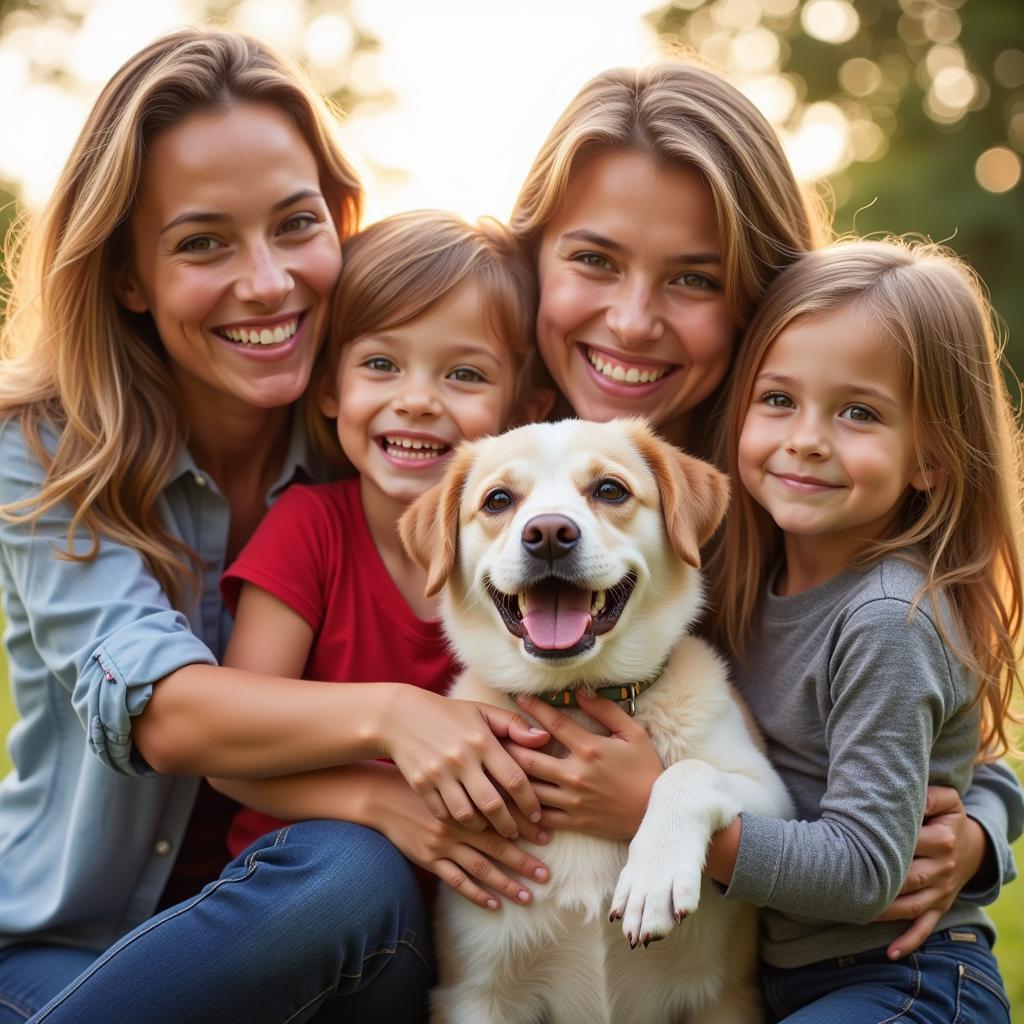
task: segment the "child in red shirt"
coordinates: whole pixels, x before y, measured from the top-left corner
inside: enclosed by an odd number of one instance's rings
[[[359,476],[323,485],[293,485],[275,504],[222,580],[222,592],[237,620],[223,664],[309,679],[360,682],[397,680],[443,694],[457,668],[445,644],[434,599],[424,599],[425,575],[403,551],[396,521],[412,501],[440,479],[449,455],[459,442],[502,431],[525,408],[532,376],[538,372],[532,342],[534,291],[532,271],[509,233],[495,221],[473,227],[450,214],[422,210],[377,222],[344,245],[342,278],[334,301],[332,336],[315,369],[310,391],[322,414],[313,417],[312,434],[324,449],[340,448]],[[233,820],[228,842],[233,856],[285,822],[245,806]],[[364,820],[386,834],[415,862],[452,882],[450,857],[443,864],[378,821]],[[523,902],[529,897],[523,887],[495,877],[489,881]],[[546,411],[548,391],[529,392],[534,416]],[[497,906],[491,894],[473,886],[475,901]],[[301,818],[303,812],[288,796],[280,810]],[[540,880],[545,876],[538,863],[529,874]],[[361,777],[373,789],[375,774]],[[513,864],[518,872],[524,853]]]

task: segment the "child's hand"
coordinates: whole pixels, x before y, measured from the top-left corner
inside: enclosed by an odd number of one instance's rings
[[[597,697],[578,697],[580,708],[609,731],[609,736],[595,735],[561,711],[533,697],[520,697],[517,702],[568,751],[560,758],[514,744],[505,745],[527,775],[536,780],[533,788],[544,807],[541,824],[554,828],[566,828],[611,839],[631,840],[640,826],[653,784],[665,768],[645,729],[613,702]]]
[[[449,699],[411,686],[399,686],[382,729],[382,754],[389,756],[438,821],[456,823],[469,830],[482,832],[489,824],[504,837],[515,838],[519,830],[499,788],[509,795],[527,821],[540,821],[540,803],[525,773],[498,740],[505,737],[525,746],[541,746],[550,739],[546,732],[531,727],[513,712],[473,702]]]
[[[436,820],[403,779],[396,774],[385,799],[375,801],[373,825],[398,847],[407,858],[434,874],[468,900],[484,909],[499,910],[502,896],[520,904],[528,903],[533,895],[520,876],[534,883],[545,883],[550,875],[545,864],[515,844],[490,829],[478,832]],[[541,843],[548,841],[548,832],[522,819],[518,824],[522,837]]]
[[[894,960],[912,953],[929,937],[939,920],[952,904],[963,887],[979,871],[985,848],[985,838],[981,827],[967,816],[957,791],[947,787],[928,787],[925,811],[926,815],[903,887],[895,900],[876,920],[880,921],[913,920],[909,929],[890,944],[886,954]]]

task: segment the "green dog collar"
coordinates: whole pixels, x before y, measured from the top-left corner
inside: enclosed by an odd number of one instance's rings
[[[635,700],[638,694],[649,688],[657,679],[623,685],[604,686],[596,688],[596,695],[625,705],[629,716],[635,715]],[[558,707],[579,706],[575,690],[566,689],[559,691],[536,694],[540,699],[553,706]]]

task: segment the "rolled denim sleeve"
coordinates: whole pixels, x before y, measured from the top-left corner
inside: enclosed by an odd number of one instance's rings
[[[1024,831],[1024,792],[1018,779],[1007,764],[999,762],[976,766],[970,787],[964,795],[963,801],[967,814],[979,823],[986,834],[994,862],[992,871],[982,871],[971,880],[959,894],[962,898],[978,905],[986,905],[996,901],[1002,886],[1016,878],[1017,872],[1010,846]]]
[[[0,584],[5,592],[8,652],[21,680],[36,680],[41,690],[50,677],[66,690],[92,749],[103,762],[116,771],[136,776],[153,773],[133,747],[131,719],[143,710],[151,696],[153,683],[179,668],[192,663],[215,664],[213,653],[192,631],[186,616],[174,609],[136,550],[102,536],[96,557],[80,562],[63,557],[72,513],[68,506],[57,506],[29,523],[0,519]],[[44,475],[43,467],[27,447],[18,424],[9,421],[0,426],[0,505],[38,494]],[[85,554],[91,541],[84,530],[74,537],[74,551]]]

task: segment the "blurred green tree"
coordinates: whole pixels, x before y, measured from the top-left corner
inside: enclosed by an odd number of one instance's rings
[[[831,191],[837,231],[864,234],[883,232],[914,233],[947,243],[970,262],[987,283],[995,306],[1008,327],[1008,356],[1018,375],[1024,375],[1024,295],[1019,276],[1024,256],[1024,200],[1020,153],[1024,148],[1024,5],[1004,0],[857,0],[679,0],[649,15],[658,32],[726,69],[765,111],[787,140],[798,169],[826,170],[823,181]]]

